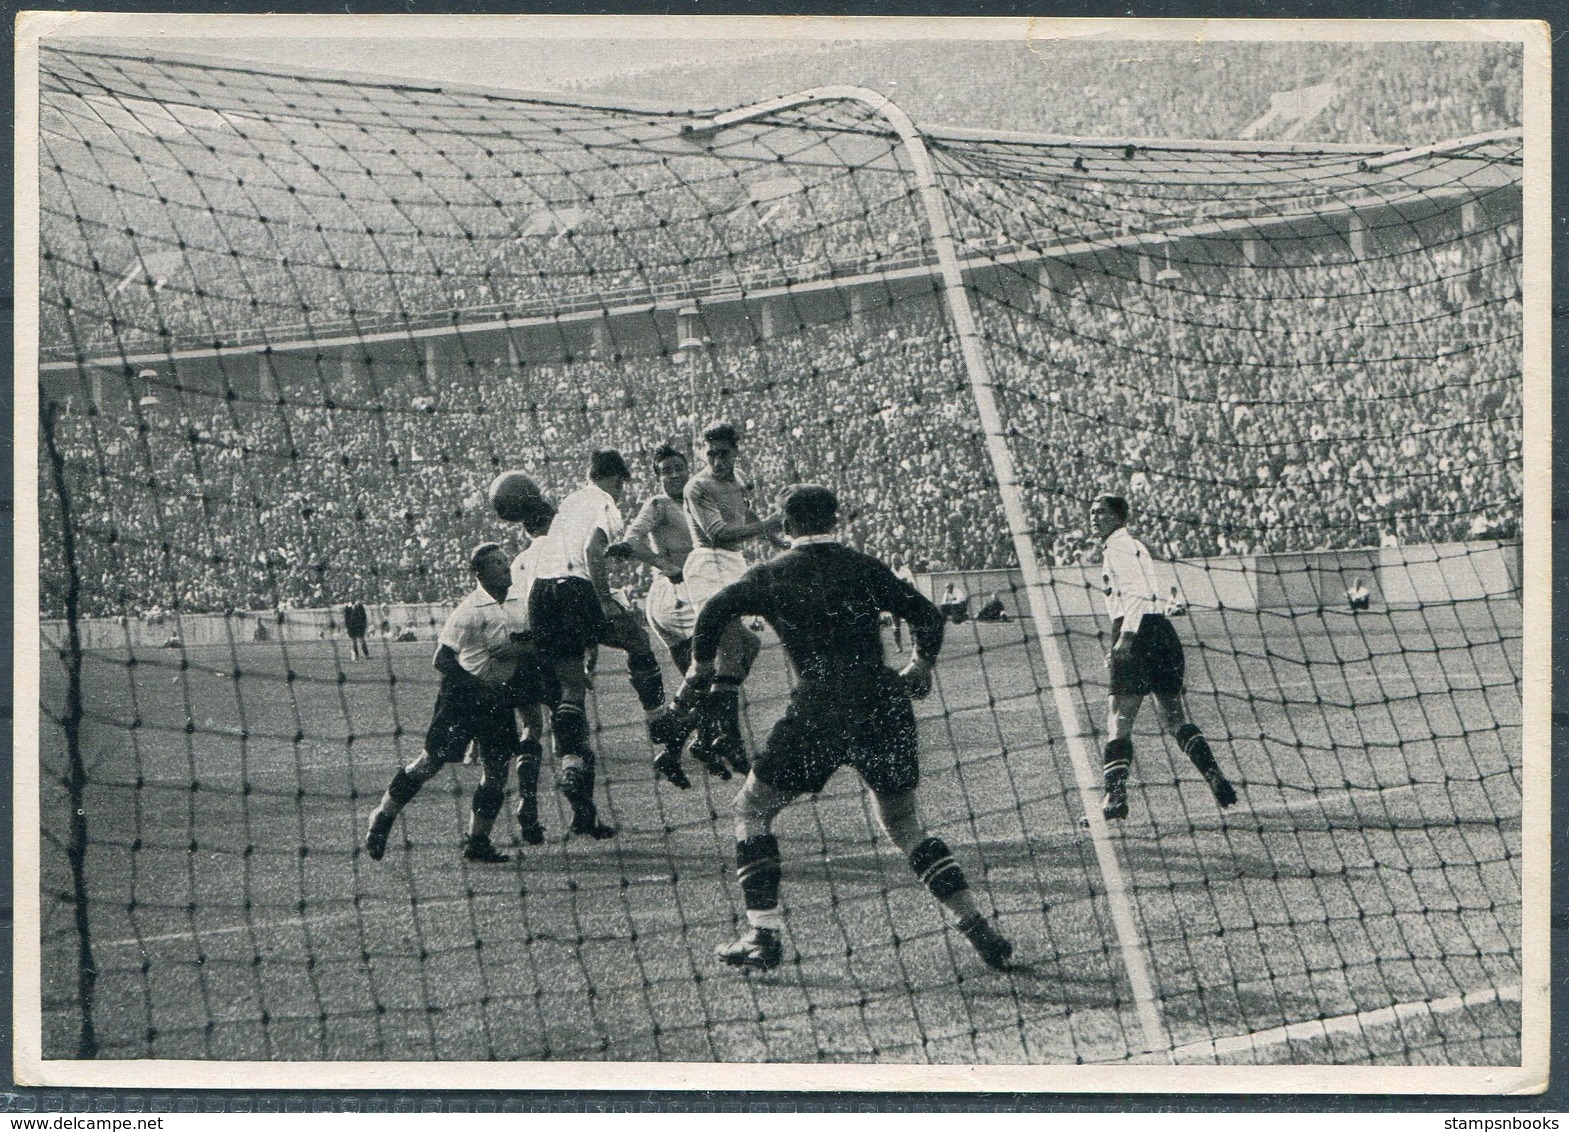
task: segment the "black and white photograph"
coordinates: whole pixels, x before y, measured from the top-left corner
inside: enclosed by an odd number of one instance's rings
[[[16,1081],[40,1085],[805,1090],[1528,1093],[1546,1086],[1548,1056],[1548,29],[1525,21],[1071,21],[961,18],[26,15],[17,33]]]

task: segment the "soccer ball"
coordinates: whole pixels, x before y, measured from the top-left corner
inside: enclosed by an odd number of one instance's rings
[[[538,485],[522,471],[510,470],[499,474],[489,486],[488,495],[491,506],[501,519],[510,522],[520,522],[537,511],[544,501]]]

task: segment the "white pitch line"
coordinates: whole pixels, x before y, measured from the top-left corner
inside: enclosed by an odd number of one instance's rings
[[[1431,1000],[1401,1003],[1388,1007],[1329,1018],[1295,1023],[1263,1031],[1185,1044],[1172,1050],[1173,1059],[1188,1056],[1216,1057],[1253,1051],[1293,1041],[1305,1041],[1359,1033],[1368,1028],[1433,1017],[1498,1002],[1521,1002],[1520,986],[1508,986]]]

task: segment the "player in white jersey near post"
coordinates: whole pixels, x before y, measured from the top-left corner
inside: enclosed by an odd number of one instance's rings
[[[690,664],[691,642],[698,613],[686,589],[684,567],[693,547],[691,531],[683,506],[683,492],[689,478],[689,463],[684,453],[667,443],[654,452],[653,462],[662,491],[646,500],[621,540],[607,547],[606,557],[632,559],[652,566],[656,572],[645,601],[647,624],[665,645],[678,672],[684,673]],[[682,748],[690,729],[691,712],[683,712],[655,760],[655,770],[681,789],[691,785],[680,765]]]
[[[560,699],[561,689],[553,665],[542,661],[531,667],[539,675],[533,680],[514,680],[513,705],[519,739],[516,763],[519,798],[515,812],[522,842],[536,846],[544,841],[545,830],[539,819],[537,800],[538,781],[542,758],[543,708],[554,711]],[[521,521],[531,541],[511,562],[512,592],[520,596],[523,637],[532,643],[533,631],[527,612],[539,561],[556,511],[547,501],[541,499],[523,515]]]
[[[614,600],[609,585],[604,549],[621,537],[623,524],[618,504],[632,475],[619,451],[606,449],[593,452],[586,485],[564,498],[533,563],[535,575],[529,596],[528,617],[540,652],[551,662],[561,686],[561,698],[552,715],[553,741],[562,768],[557,785],[572,807],[572,832],[601,839],[613,836],[617,830],[599,821],[594,797],[595,755],[590,745],[585,703],[589,682],[586,659],[602,640],[627,647],[613,630],[623,626],[628,612]],[[643,633],[645,658],[632,679],[653,725],[655,714],[667,714],[659,669]],[[638,657],[629,650],[629,669]]]
[[[1153,560],[1148,548],[1128,531],[1129,508],[1125,497],[1103,494],[1095,499],[1090,512],[1091,526],[1104,542],[1102,571],[1106,608],[1112,620],[1113,646],[1107,658],[1110,701],[1107,742],[1103,753],[1105,794],[1102,813],[1109,821],[1128,817],[1126,784],[1133,755],[1132,727],[1146,694],[1155,694],[1167,728],[1202,775],[1222,810],[1238,800],[1234,787],[1221,770],[1203,733],[1189,721],[1183,699],[1185,663],[1182,644],[1168,618],[1160,611]]]
[[[740,436],[734,426],[722,422],[709,425],[702,434],[706,467],[687,482],[683,492],[683,503],[694,546],[682,570],[688,596],[697,615],[714,595],[746,574],[748,564],[741,547],[752,539],[778,537],[784,522],[779,512],[758,519],[750,498],[751,488],[735,475]],[[730,769],[743,774],[750,770],[739,725],[739,691],[761,647],[758,637],[736,620],[727,626],[720,643],[712,688],[698,700],[698,735],[691,754],[720,778],[730,778]]]

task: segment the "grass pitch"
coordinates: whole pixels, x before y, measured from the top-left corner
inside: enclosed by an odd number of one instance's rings
[[[951,627],[935,694],[922,704],[923,810],[1019,951],[1012,972],[988,972],[878,832],[853,771],[841,771],[819,798],[799,800],[776,824],[784,860],[786,964],[763,976],[721,968],[711,950],[742,929],[728,784],[699,775],[688,793],[655,781],[619,653],[602,654],[595,703],[603,813],[622,833],[607,843],[570,838],[549,758],[540,781],[548,842],[494,866],[464,864],[457,848],[478,768],[445,771],[404,813],[379,864],[358,850],[367,816],[396,766],[417,756],[435,693],[430,644],[377,644],[371,661],[351,661],[345,642],[97,652],[83,657],[87,923],[97,975],[92,1015],[101,1057],[152,1058],[1081,1063],[1149,1058],[1067,751],[1030,623]],[[1386,613],[1196,613],[1179,624],[1189,657],[1189,707],[1244,797],[1223,815],[1147,709],[1137,728],[1131,817],[1111,830],[1151,969],[1164,1042],[1180,1061],[1510,1065],[1520,1061],[1520,734],[1518,602],[1496,602]],[[45,650],[42,737],[44,1056],[76,1057],[78,936],[66,857],[64,667]],[[1097,763],[1105,692],[1101,629],[1084,620],[1057,638]],[[772,639],[747,687],[751,739],[759,743],[783,706],[787,677]],[[513,841],[509,796],[496,841]]]

